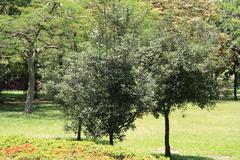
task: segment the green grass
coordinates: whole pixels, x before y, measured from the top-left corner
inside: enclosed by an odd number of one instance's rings
[[[202,110],[200,109],[192,108],[184,112],[178,111],[172,114],[170,119],[171,127],[171,134],[170,138],[172,150],[177,154],[186,155],[208,157],[218,160],[223,159],[223,160],[228,159],[240,160],[240,102],[222,102],[218,103],[215,109],[211,111]],[[156,120],[151,115],[137,121],[137,127],[135,131],[128,132],[127,139],[123,143],[118,145],[126,146],[130,148],[133,148],[135,152],[153,152],[157,153],[163,151],[164,141],[163,142],[164,134],[164,122],[162,118]]]
[[[224,101],[217,104],[214,110],[209,111],[193,108],[183,112],[181,111],[177,111],[172,114],[170,118],[171,132],[170,138],[172,150],[175,155],[173,159],[186,160],[190,159],[195,160],[240,160],[240,102]],[[71,139],[76,137],[73,134],[64,132],[63,128],[64,122],[60,107],[53,104],[47,104],[35,105],[35,112],[31,115],[26,116],[22,113],[24,106],[22,105],[15,105],[0,105],[0,136],[12,136],[21,135],[24,137],[57,138]],[[150,154],[157,158],[163,153],[164,141],[164,126],[162,118],[156,119],[149,115],[136,121],[137,128],[133,131],[127,132],[126,139],[122,142],[117,142],[115,146],[120,146],[129,150],[137,154]],[[105,143],[104,139],[99,143]]]

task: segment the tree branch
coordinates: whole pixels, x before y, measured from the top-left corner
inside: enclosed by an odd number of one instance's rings
[[[14,35],[11,36],[13,37],[17,37],[21,38],[25,40],[29,43],[32,43],[31,37],[30,39],[26,34],[27,33],[21,32],[17,32],[13,33],[11,32],[7,32]]]
[[[36,51],[37,53],[41,53],[49,49],[59,49],[59,47],[55,45],[47,45],[41,48],[37,48]]]

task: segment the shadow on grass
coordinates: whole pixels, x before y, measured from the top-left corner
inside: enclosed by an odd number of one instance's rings
[[[26,94],[27,94],[26,92],[18,91],[3,91],[5,92],[1,92],[2,99],[5,101],[11,102],[20,101],[25,101],[26,99]],[[35,99],[40,100],[48,100],[50,99],[46,96],[48,95],[41,94],[37,94],[39,95],[36,95]]]
[[[0,104],[0,112],[5,113],[1,116],[8,118],[22,118],[23,116],[31,118],[39,118],[48,119],[63,118],[63,116],[61,112],[61,107],[57,105],[50,104],[46,104],[34,105],[33,112],[33,113],[29,115],[24,114],[24,104]]]
[[[110,145],[108,140],[94,139],[89,139],[89,141],[91,141],[97,144],[106,145]]]
[[[0,93],[2,94],[2,99],[3,97],[4,101],[18,101],[16,100],[20,101],[21,100],[22,101],[26,99],[26,93],[22,92],[24,93],[18,93],[6,92],[2,92],[4,93]]]
[[[23,112],[24,108],[24,105],[18,104],[0,104],[0,112]]]
[[[108,140],[102,139],[97,139],[84,137],[84,139],[83,137],[81,141],[79,141],[79,142],[83,141],[92,142],[96,144],[105,145],[110,145]],[[66,140],[78,142],[78,140],[76,138],[78,137],[71,137],[73,138],[69,138]]]
[[[172,160],[214,160],[214,159],[207,157],[195,156],[185,155],[173,154],[172,156]],[[159,159],[165,155],[162,154],[152,153],[152,157],[153,156],[158,159]]]

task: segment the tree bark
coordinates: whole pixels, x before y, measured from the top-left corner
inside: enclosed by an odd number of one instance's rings
[[[234,72],[234,100],[237,100],[237,89],[238,83],[237,85],[238,79],[238,77],[236,69],[236,65],[234,65],[234,70],[233,68]]]
[[[27,61],[28,65],[28,86],[26,102],[25,107],[25,113],[32,113],[33,109],[33,103],[35,91],[35,64],[34,64],[35,62],[34,51],[30,52],[32,53],[29,53],[27,58],[28,62]]]
[[[171,153],[170,148],[169,137],[170,133],[169,124],[169,112],[165,112],[164,116],[165,120],[165,157],[169,157],[171,160]]]
[[[114,145],[113,137],[113,133],[109,133],[109,143],[110,145]]]
[[[81,141],[82,140],[81,135],[82,126],[82,122],[83,121],[79,120],[78,125],[77,138],[78,141]]]

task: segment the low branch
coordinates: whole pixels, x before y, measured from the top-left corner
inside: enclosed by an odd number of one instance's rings
[[[46,46],[45,46],[41,48],[37,48],[36,51],[37,53],[41,53],[49,49],[59,49],[59,47],[55,45],[48,45]]]
[[[7,32],[14,35],[11,36],[13,37],[17,37],[21,38],[25,40],[29,43],[32,43],[31,37],[30,39],[24,32]]]

